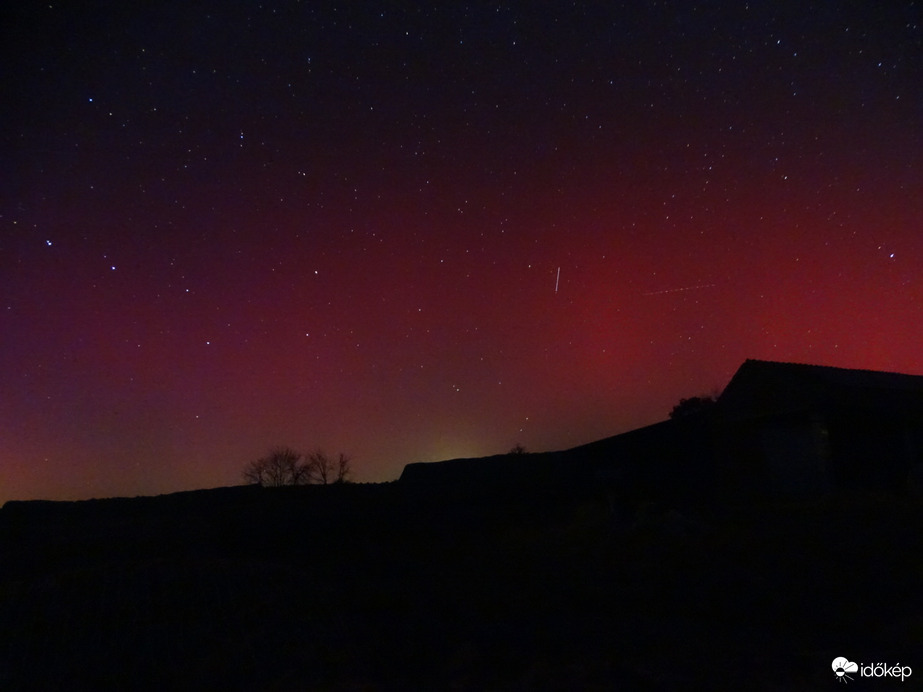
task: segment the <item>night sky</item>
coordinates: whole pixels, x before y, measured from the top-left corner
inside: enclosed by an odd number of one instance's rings
[[[457,3],[335,2],[25,2],[1,9],[0,176],[0,500],[151,494],[240,483],[243,465],[279,444],[352,455],[355,481],[390,481],[410,462],[503,453],[519,442],[532,452],[567,448],[665,419],[678,399],[721,390],[746,357],[923,374],[923,5],[918,2],[513,2]]]

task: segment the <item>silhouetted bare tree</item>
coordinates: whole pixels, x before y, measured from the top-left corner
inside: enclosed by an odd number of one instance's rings
[[[329,457],[322,449],[317,449],[308,456],[307,464],[312,481],[324,485],[332,483],[348,483],[351,470],[350,465],[351,459],[341,452],[336,459]]]
[[[527,451],[525,447],[522,444],[518,443],[512,448],[511,448],[508,454],[513,455],[525,454]]]
[[[268,456],[250,462],[243,471],[244,479],[249,483],[269,487],[274,487],[294,485],[304,485],[311,482],[311,471],[309,463],[304,461],[301,454],[287,447],[280,447],[272,450]]]

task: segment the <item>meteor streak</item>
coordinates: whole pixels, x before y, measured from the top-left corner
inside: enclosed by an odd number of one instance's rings
[[[558,267],[557,270],[557,274],[555,286],[555,295],[556,293],[557,295],[560,276],[560,267]]]
[[[703,289],[717,286],[713,283],[711,284],[702,284],[691,286],[657,291],[644,293],[641,295],[646,296],[660,295],[664,294],[680,292]]]

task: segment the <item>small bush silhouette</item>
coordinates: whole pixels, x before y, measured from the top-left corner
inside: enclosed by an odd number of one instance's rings
[[[674,406],[669,415],[671,419],[676,419],[691,415],[697,415],[708,411],[716,404],[716,397],[711,395],[705,396],[697,396],[689,398],[682,398],[678,404]]]

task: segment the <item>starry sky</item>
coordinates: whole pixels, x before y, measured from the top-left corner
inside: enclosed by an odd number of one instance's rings
[[[243,464],[277,445],[348,453],[356,481],[394,480],[408,462],[503,453],[519,442],[532,452],[567,448],[665,419],[679,398],[720,391],[746,357],[923,374],[923,4],[916,2],[482,2],[59,2],[22,0],[1,9],[0,155],[0,500],[152,494],[240,483]]]

